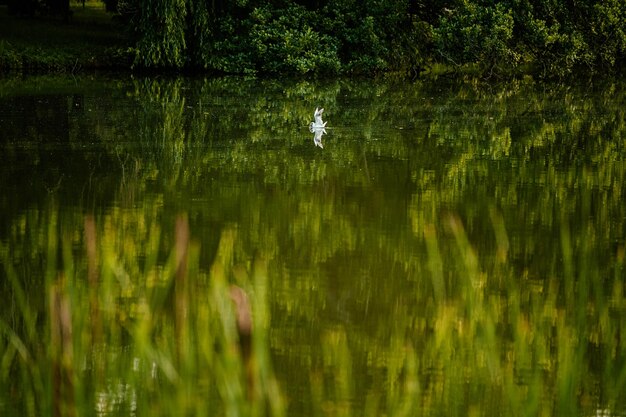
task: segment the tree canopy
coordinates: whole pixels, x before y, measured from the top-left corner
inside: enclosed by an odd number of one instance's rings
[[[374,73],[396,71],[416,74],[441,68],[469,69],[481,73],[533,72],[551,76],[566,75],[579,68],[600,72],[617,72],[623,66],[626,48],[626,0],[588,0],[578,1],[508,0],[497,2],[482,0],[282,0],[278,1],[258,0],[146,0],[108,0],[126,19],[135,34],[134,65],[140,67],[198,68],[228,73],[309,73],[327,74],[348,73]]]

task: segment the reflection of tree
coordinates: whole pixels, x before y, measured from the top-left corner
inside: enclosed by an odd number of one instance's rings
[[[61,211],[70,230],[82,224],[82,210],[109,208],[96,219],[103,235],[123,254],[119,260],[132,283],[152,278],[158,269],[172,249],[174,219],[180,211],[188,213],[191,234],[199,243],[200,268],[210,269],[222,230],[237,230],[228,268],[245,269],[259,252],[268,258],[272,309],[272,343],[279,373],[289,386],[309,386],[334,358],[346,355],[338,346],[312,350],[323,340],[331,344],[346,339],[354,369],[374,369],[366,378],[353,377],[353,389],[362,394],[376,385],[391,387],[389,393],[401,397],[402,386],[392,382],[406,380],[415,369],[425,407],[444,409],[446,396],[454,396],[455,382],[471,378],[476,395],[458,397],[459,410],[476,398],[548,401],[553,397],[575,398],[553,381],[571,377],[578,391],[592,396],[593,383],[617,390],[609,363],[626,358],[620,341],[622,324],[612,318],[624,307],[621,295],[624,245],[624,132],[623,87],[613,84],[588,94],[584,89],[514,83],[488,90],[480,86],[377,83],[339,80],[325,83],[260,81],[229,78],[204,80],[121,80],[109,99],[87,90],[84,95],[82,114],[65,111],[69,144],[63,148],[72,159],[47,159],[45,163],[67,178],[53,194],[61,205],[76,205],[80,210]],[[3,230],[12,252],[11,258],[37,276],[43,273],[23,255],[30,250],[23,230],[42,221],[36,214],[51,198],[36,185],[20,184],[40,194],[23,203],[2,202]],[[19,147],[16,137],[7,139],[0,172],[5,185],[46,157],[46,146]],[[307,126],[312,108],[319,105],[333,116],[332,146],[315,153]],[[587,348],[605,352],[606,364],[591,363]],[[86,200],[74,190],[89,190],[105,203]],[[596,365],[601,368],[591,383],[580,378]],[[306,397],[292,405],[308,411],[314,402]],[[37,143],[39,132],[26,129],[26,143]]]
[[[310,223],[313,215],[337,228],[350,202],[391,218],[410,218],[418,229],[425,222],[436,222],[441,210],[461,209],[470,231],[485,234],[490,227],[484,214],[488,205],[500,207],[510,228],[519,224],[520,239],[527,230],[555,234],[555,210],[579,211],[582,186],[611,219],[621,218],[622,206],[616,203],[623,193],[621,161],[624,112],[618,105],[624,92],[616,85],[601,89],[589,98],[577,89],[514,83],[488,90],[479,86],[415,84],[407,88],[405,84],[338,81],[325,83],[260,81],[226,78],[205,80],[161,80],[141,79],[128,83],[119,81],[112,97],[105,99],[87,91],[80,102],[81,112],[76,112],[75,91],[68,95],[47,95],[45,101],[55,97],[55,104],[36,103],[41,98],[4,98],[5,108],[21,108],[31,126],[6,125],[4,178],[22,178],[17,169],[56,172],[66,178],[59,191],[70,201],[79,201],[75,190],[97,190],[107,183],[119,183],[127,193],[140,197],[148,192],[165,193],[167,201],[187,207],[188,199],[214,192],[226,207],[242,206],[240,217],[264,200],[262,190],[285,196],[284,205],[274,204],[273,210],[287,210]],[[315,157],[307,147],[307,123],[314,105],[324,105],[334,121],[332,150]],[[70,140],[69,151],[64,148],[50,159],[48,150],[61,136]],[[403,200],[411,209],[393,213],[397,208],[383,202]],[[224,210],[213,217],[235,219]],[[321,225],[309,224],[307,232],[314,233]],[[289,201],[294,192],[307,196]],[[44,186],[33,193],[43,195]],[[519,215],[528,220],[520,224]]]
[[[511,245],[521,258],[534,235],[552,236],[535,243],[553,245],[558,238],[558,211],[579,212],[585,192],[607,215],[596,220],[624,218],[619,196],[623,195],[620,138],[624,129],[624,112],[617,104],[623,95],[620,86],[609,86],[588,97],[577,89],[514,83],[488,90],[474,85],[432,85],[334,81],[326,83],[260,81],[228,78],[204,80],[161,80],[141,79],[128,83],[119,81],[112,97],[105,99],[87,91],[81,102],[82,112],[76,113],[74,91],[65,98],[60,94],[51,109],[33,101],[33,116],[22,120],[38,120],[31,128],[2,126],[8,137],[4,178],[21,178],[16,169],[45,170],[65,176],[59,190],[68,201],[79,201],[86,193],[98,193],[104,184],[119,183],[118,199],[141,200],[146,193],[162,193],[170,205],[192,208],[189,199],[212,194],[222,208],[209,215],[201,205],[194,209],[217,224],[226,219],[243,223],[253,212],[267,213],[267,218],[256,220],[274,224],[287,217],[294,223],[284,228],[299,228],[296,236],[318,236],[327,243],[313,248],[313,253],[334,253],[322,229],[350,231],[369,218],[406,219],[418,231],[427,222],[437,222],[442,210],[460,210],[472,234],[489,236],[488,206],[499,207],[515,236]],[[308,150],[306,126],[313,106],[326,106],[334,125],[332,150],[316,157]],[[70,150],[62,149],[51,159],[46,149],[60,128],[70,140]],[[19,99],[7,97],[6,107],[15,107]],[[38,144],[33,148],[16,145],[20,143]],[[45,184],[33,193],[42,196]],[[65,119],[67,126],[52,122]],[[349,213],[354,205],[361,213]]]

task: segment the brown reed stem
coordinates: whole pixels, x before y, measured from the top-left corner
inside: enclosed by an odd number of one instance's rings
[[[99,281],[97,251],[97,238],[95,220],[93,215],[86,215],[84,219],[84,235],[87,258],[88,274],[89,296],[91,327],[91,345],[100,343],[102,340],[102,325],[100,317],[100,312],[98,295]]]
[[[255,388],[254,368],[252,360],[252,312],[250,302],[247,294],[242,288],[235,285],[231,285],[229,291],[230,297],[234,304],[240,351],[245,367],[247,387],[247,397],[251,402],[254,398]]]
[[[186,328],[185,323],[188,317],[189,301],[187,284],[188,256],[190,233],[187,215],[182,214],[177,217],[175,228],[175,263],[176,267],[175,284],[175,317],[176,323],[175,328],[177,352],[177,358],[180,364],[183,359],[184,346],[187,340]]]
[[[52,401],[53,405],[53,413],[55,417],[67,416],[72,417],[76,415],[76,411],[74,395],[73,360],[74,362],[72,331],[71,304],[64,288],[64,277],[61,275],[56,283],[50,287],[49,300],[51,335],[51,352],[53,395]]]

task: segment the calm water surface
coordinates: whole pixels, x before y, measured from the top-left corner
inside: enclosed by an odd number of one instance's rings
[[[264,81],[243,79],[89,78],[38,77],[0,80],[0,329],[0,415],[124,415],[459,416],[478,415],[613,416],[626,414],[626,312],[624,255],[626,244],[626,94],[622,81],[578,86],[517,82],[500,85],[366,81]],[[248,363],[238,354],[233,310],[225,290],[234,283],[248,292],[254,319],[252,361]],[[310,132],[315,107],[324,107],[325,132]]]

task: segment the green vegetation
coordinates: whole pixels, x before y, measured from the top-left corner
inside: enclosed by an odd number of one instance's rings
[[[39,16],[32,18],[10,16],[6,7],[0,6],[0,72],[14,71],[35,72],[62,72],[75,73],[89,69],[128,69],[132,62],[132,55],[130,51],[131,42],[124,27],[112,19],[112,14],[105,13],[103,4],[95,2],[87,2],[84,8],[73,3],[71,22],[66,22],[54,16]]]
[[[0,120],[4,136],[0,177],[5,192],[0,200],[0,291],[5,301],[0,308],[0,415],[50,415],[57,408],[78,414],[153,415],[437,416],[498,415],[528,416],[619,415],[626,409],[625,280],[626,181],[624,85],[618,82],[592,86],[539,85],[527,80],[502,85],[356,82],[258,81],[240,78],[99,80],[43,77],[17,83],[5,79],[0,86],[1,110],[21,108],[21,117],[10,123]],[[257,393],[250,398],[244,363],[238,354],[234,311],[227,294],[229,284],[239,285],[250,294],[255,325],[253,381]],[[330,132],[323,152],[314,147],[305,123],[312,117],[309,101],[327,107]]]
[[[529,0],[521,1],[488,2],[465,0],[436,2],[380,1],[376,0],[356,1],[347,0],[266,2],[262,0],[233,2],[229,7],[205,6],[203,2],[162,0],[150,4],[127,0],[123,4],[132,4],[130,18],[142,22],[138,31],[137,64],[148,67],[187,66],[230,72],[274,73],[278,72],[331,74],[342,73],[372,74],[391,71],[417,74],[431,71],[443,65],[448,68],[485,74],[511,75],[525,71],[537,72],[545,76],[563,76],[583,67],[594,71],[619,70],[624,62],[626,45],[626,8],[623,0],[609,2],[589,1],[572,5]],[[164,27],[154,22],[163,22]]]
[[[67,45],[68,50],[51,45],[38,52],[29,49],[39,44],[37,34],[15,39],[11,34],[0,46],[0,68],[68,68],[71,59],[85,67],[116,66],[138,69],[200,70],[215,73],[250,74],[361,74],[368,75],[393,72],[408,75],[437,75],[443,72],[469,73],[485,76],[512,76],[522,74],[536,74],[543,77],[563,77],[578,72],[620,74],[626,59],[626,0],[589,0],[573,2],[548,2],[541,0],[509,0],[498,2],[479,0],[412,1],[404,0],[283,0],[279,1],[257,0],[218,1],[190,0],[112,0],[107,2],[108,9],[117,11],[116,20],[119,24],[102,24],[101,35],[110,37],[105,44],[94,42],[81,31],[96,31],[93,27],[77,29],[83,9],[74,6],[74,21],[64,26],[56,35],[50,24],[39,19],[15,21],[0,15],[12,28],[35,29],[47,39],[60,39],[58,45]],[[101,6],[100,20],[112,19]],[[74,38],[72,45],[64,42],[68,37]],[[127,32],[128,38],[118,36]],[[8,28],[7,35],[15,30]]]
[[[85,216],[82,225],[70,223],[81,217],[65,218],[53,204],[46,213],[31,213],[21,219],[24,232],[39,234],[43,240],[5,243],[0,244],[3,283],[2,290],[12,293],[11,314],[0,319],[0,350],[2,354],[0,410],[4,416],[79,415],[126,415],[138,412],[157,416],[182,415],[284,416],[283,403],[268,357],[267,328],[269,317],[267,297],[267,270],[263,259],[257,258],[249,271],[239,270],[239,281],[251,294],[255,326],[252,343],[254,362],[241,355],[234,309],[229,300],[229,289],[226,278],[229,274],[235,234],[226,230],[222,235],[216,257],[210,271],[200,271],[197,242],[189,239],[189,226],[185,216],[176,219],[175,240],[166,259],[162,256],[161,227],[157,219],[142,211],[131,213],[120,210],[101,218]],[[27,260],[34,256],[44,261],[37,266]],[[20,266],[28,266],[28,277],[19,270]]]

